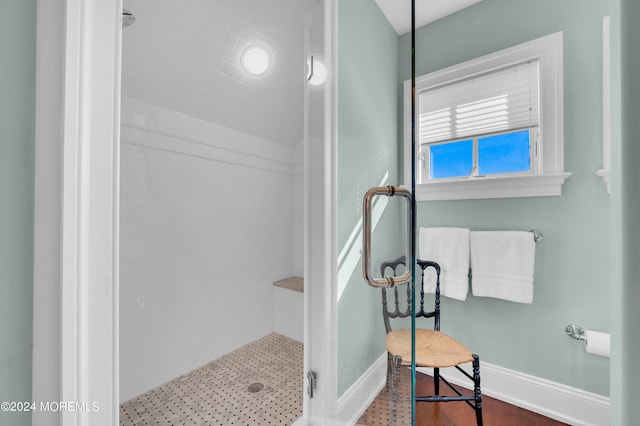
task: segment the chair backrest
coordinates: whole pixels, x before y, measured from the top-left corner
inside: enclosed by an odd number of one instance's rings
[[[434,330],[440,330],[440,277],[441,267],[435,262],[417,259],[417,263],[421,270],[420,289],[420,297],[419,306],[416,306],[416,317],[434,318]],[[412,301],[411,287],[408,283],[393,287],[393,310],[389,309],[387,294],[388,289],[382,287],[382,310],[386,333],[388,333],[392,330],[390,319],[411,317],[411,299]],[[436,285],[434,299],[434,309],[430,311],[425,311],[424,306],[425,293],[424,290],[424,279],[425,271],[430,267],[434,268],[436,275]],[[397,276],[398,269],[401,265],[406,269],[406,256],[401,256],[399,258],[381,263],[380,272],[382,277],[393,276]],[[406,285],[406,298],[401,300],[399,288]],[[391,274],[388,273],[390,268]]]

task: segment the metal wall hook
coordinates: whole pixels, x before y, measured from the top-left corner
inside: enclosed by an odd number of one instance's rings
[[[310,55],[310,57],[307,63],[308,67],[307,74],[307,80],[309,81],[313,78],[314,72],[314,56],[312,55]]]
[[[122,29],[126,28],[130,26],[134,23],[136,19],[135,17],[130,10],[126,9],[123,9],[122,18]]]

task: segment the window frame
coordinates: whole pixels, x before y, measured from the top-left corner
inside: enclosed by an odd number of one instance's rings
[[[529,197],[561,195],[561,187],[570,174],[564,171],[564,134],[563,69],[563,32],[558,32],[537,39],[417,77],[416,82],[416,92],[451,83],[532,60],[539,60],[540,72],[540,113],[538,154],[534,160],[531,173],[481,176],[446,179],[440,179],[426,183],[416,182],[416,201],[473,199]],[[406,187],[411,183],[411,132],[405,130],[404,139],[404,176]],[[405,80],[404,85],[404,129],[411,129],[411,80]],[[416,169],[420,168],[420,143],[415,144]]]

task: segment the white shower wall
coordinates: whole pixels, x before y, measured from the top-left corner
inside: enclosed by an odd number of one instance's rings
[[[124,401],[210,361],[273,330],[273,281],[302,272],[302,160],[301,147],[295,149],[123,96],[121,139],[120,287],[120,400]]]

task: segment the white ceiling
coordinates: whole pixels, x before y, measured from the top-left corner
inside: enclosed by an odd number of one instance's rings
[[[124,0],[124,7],[132,12],[136,19],[133,25],[123,30],[122,94],[131,97],[281,144],[295,146],[303,140],[304,36],[304,13],[321,0]],[[240,67],[240,55],[250,44],[260,44],[270,51],[272,64],[268,72],[257,78],[246,73]]]
[[[136,19],[135,23],[123,31],[123,55],[122,90],[124,95],[294,148],[303,139],[304,46],[305,16],[323,0],[124,0],[124,7],[132,12]],[[475,3],[481,0],[417,0],[418,27]],[[242,70],[239,63],[242,52],[251,44],[259,44],[269,48],[273,62],[270,69],[261,77],[250,76]],[[375,0],[399,34],[410,31],[410,0]]]
[[[421,27],[479,2],[480,0],[416,0],[416,28]],[[375,0],[379,7],[392,25],[396,32],[400,35],[407,33],[411,30],[411,4],[410,0]]]
[[[416,0],[416,28],[419,28],[432,22],[470,6],[483,0]],[[411,31],[411,2],[408,0],[403,1],[393,0],[376,0],[376,2],[393,27],[400,36]]]

